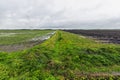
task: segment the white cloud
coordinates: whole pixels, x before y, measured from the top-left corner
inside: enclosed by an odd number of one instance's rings
[[[112,20],[116,20],[115,19],[119,20],[120,16],[120,8],[119,10],[120,4],[119,6],[120,0],[0,0],[0,29],[17,28],[42,28],[40,27],[46,28],[46,27],[50,28],[60,26],[63,28],[71,28],[71,26],[74,26],[74,28],[100,28],[99,25],[104,27],[101,28],[110,28],[114,26],[114,28],[120,28],[118,27],[120,24],[117,22],[112,23]],[[93,25],[93,23],[96,24],[97,22],[97,25]],[[106,23],[106,24],[104,23],[105,21]]]

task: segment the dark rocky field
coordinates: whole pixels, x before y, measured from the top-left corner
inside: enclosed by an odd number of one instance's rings
[[[104,43],[109,43],[120,44],[120,30],[63,30],[65,31],[73,33],[78,34],[91,38],[99,40]]]

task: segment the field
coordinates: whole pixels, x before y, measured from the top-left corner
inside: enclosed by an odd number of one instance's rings
[[[66,31],[74,33],[83,35],[88,37],[92,37],[92,38],[100,40],[105,43],[109,43],[120,44],[120,30],[64,30]]]
[[[89,80],[98,79],[102,80],[106,79],[108,80],[111,79],[111,80],[114,79],[115,80],[120,79],[120,45],[118,44],[113,44],[99,43],[92,39],[91,39],[79,34],[79,35],[71,33],[58,30],[48,39],[41,43],[36,43],[38,44],[28,49],[22,50],[23,51],[9,52],[1,52],[0,55],[0,79],[3,80],[86,80],[91,79]],[[34,36],[40,32],[36,33],[37,31],[33,31],[33,33],[35,32],[36,34]],[[18,44],[19,41],[14,44]],[[43,35],[47,33],[45,31],[45,33]],[[6,45],[5,42],[4,45]],[[54,31],[49,31],[52,32]],[[26,40],[28,39],[27,37]]]
[[[42,40],[43,42],[45,38],[46,40],[46,38],[51,36],[54,31],[50,30],[0,30],[0,49],[1,51],[5,51],[9,52],[21,50],[32,47],[33,46],[37,44],[42,42]]]

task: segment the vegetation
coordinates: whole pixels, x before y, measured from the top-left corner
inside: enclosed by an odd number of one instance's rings
[[[115,29],[111,30],[107,29],[109,30],[98,30],[100,29],[96,30],[80,30],[76,29],[78,30],[65,30],[65,31],[77,34],[81,34],[85,36],[95,38],[93,39],[101,40],[101,42],[105,43],[109,43],[120,44],[120,30],[113,30]]]
[[[33,38],[42,36],[50,32],[52,32],[52,30],[0,30],[0,45],[3,45],[14,44],[26,42],[31,39]]]
[[[54,35],[49,39],[41,44],[34,47],[30,49],[19,52],[8,53],[2,52],[0,54],[0,79],[3,80],[62,80],[66,79],[77,80],[82,79],[80,80],[89,79],[120,79],[118,75],[111,74],[114,72],[120,72],[120,47],[119,45],[109,44],[96,43],[95,41],[78,35],[66,32],[60,31],[56,31],[55,35]],[[104,74],[107,73],[108,75]]]

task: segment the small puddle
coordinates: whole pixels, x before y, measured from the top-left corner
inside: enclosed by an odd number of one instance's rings
[[[28,41],[36,41],[40,40],[43,41],[49,39],[53,34],[54,36],[55,32],[50,32],[52,33],[49,33],[43,36],[39,37],[33,38],[30,40]]]
[[[32,38],[32,39],[27,41],[23,43],[16,44],[8,45],[0,45],[0,51],[10,52],[19,51],[30,48],[38,44],[39,44],[48,39],[53,35],[56,33],[54,32],[50,32],[52,33],[49,33],[45,35],[40,37]]]

